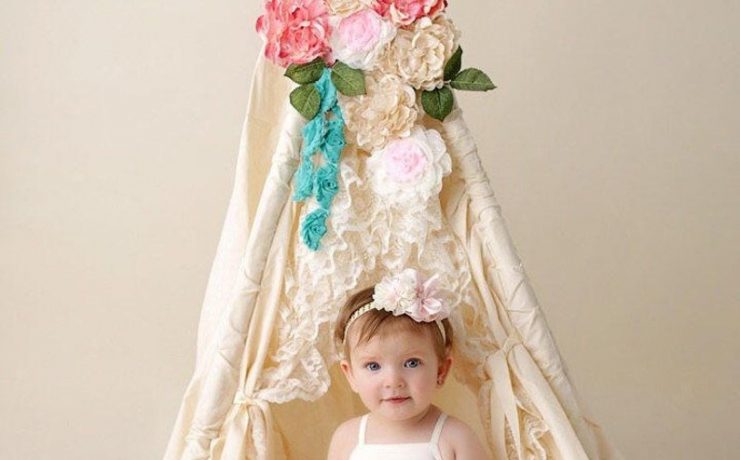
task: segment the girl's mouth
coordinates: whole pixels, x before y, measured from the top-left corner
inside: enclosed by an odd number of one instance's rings
[[[400,397],[396,398],[391,398],[384,400],[387,402],[391,404],[401,404],[411,398],[408,397]]]

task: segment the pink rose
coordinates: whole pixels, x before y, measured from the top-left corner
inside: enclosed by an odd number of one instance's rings
[[[428,162],[427,156],[417,141],[413,138],[404,138],[392,142],[387,145],[383,157],[386,173],[398,182],[410,182],[416,180],[425,173]]]
[[[265,55],[269,60],[285,68],[291,64],[305,64],[320,56],[325,57],[329,51],[328,39],[330,34],[330,30],[328,12],[322,0],[267,0],[265,4],[265,14],[259,17],[256,24],[257,31],[266,41]]]
[[[426,16],[434,17],[446,8],[447,4],[447,0],[375,0],[373,7],[379,14],[385,17],[391,17],[396,24],[403,25],[408,25],[420,18]]]
[[[384,19],[372,9],[363,9],[343,18],[334,17],[331,21],[332,27],[332,34],[330,38],[330,44],[332,49],[333,57],[356,69],[370,70],[374,67],[376,58],[380,52],[384,49],[385,45],[391,41],[395,35],[396,29],[390,21]]]
[[[380,38],[381,23],[377,15],[371,10],[366,9],[353,14],[343,19],[337,32],[338,37],[347,48],[352,51],[368,51],[374,47]]]

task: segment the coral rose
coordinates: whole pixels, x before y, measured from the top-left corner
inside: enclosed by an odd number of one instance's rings
[[[256,24],[257,32],[266,40],[265,55],[269,60],[285,68],[291,64],[305,64],[319,57],[323,57],[329,53],[328,39],[330,34],[329,17],[323,0],[267,0],[265,4],[265,14],[259,17]]]
[[[373,7],[380,14],[386,17],[390,17],[395,23],[404,27],[425,16],[434,17],[446,8],[447,4],[447,0],[375,0]]]

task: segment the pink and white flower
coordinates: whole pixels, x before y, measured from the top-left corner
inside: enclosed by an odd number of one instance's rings
[[[416,321],[423,322],[429,322],[443,319],[448,317],[450,313],[449,304],[445,300],[437,288],[438,274],[425,280],[419,271],[409,268],[394,276],[386,276],[375,288],[374,303],[384,310],[390,311],[396,316],[406,314]]]
[[[447,0],[375,0],[374,7],[375,11],[383,16],[391,18],[395,24],[403,26],[409,25],[418,19],[425,16],[434,17],[445,9],[447,5]]]
[[[414,200],[425,202],[433,196],[438,195],[441,190],[443,177],[451,173],[451,160],[442,137],[436,130],[415,126],[409,137],[393,140],[381,149],[374,152],[368,160],[368,165],[372,170],[371,184],[374,192],[392,204],[399,204]]]
[[[377,57],[388,43],[395,37],[396,29],[389,21],[385,20],[377,13],[370,9],[363,9],[343,18],[334,16],[331,22],[333,31],[330,39],[330,43],[334,58],[343,62],[351,67],[358,69],[369,70],[373,68]]]
[[[329,15],[323,0],[267,0],[265,4],[265,13],[258,18],[256,25],[257,32],[266,40],[265,56],[279,66],[286,67],[292,64],[304,64],[310,62],[318,57],[326,57],[329,53],[329,38],[330,34]]]

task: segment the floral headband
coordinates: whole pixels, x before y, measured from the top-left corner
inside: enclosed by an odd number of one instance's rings
[[[450,316],[450,309],[448,303],[438,294],[437,285],[438,274],[425,280],[419,272],[409,268],[395,276],[387,276],[376,286],[373,301],[355,311],[350,317],[345,327],[344,334],[345,341],[349,329],[353,322],[371,310],[383,310],[391,312],[396,316],[407,315],[417,322],[435,322],[441,333],[443,339],[446,343],[446,335],[442,320]]]

